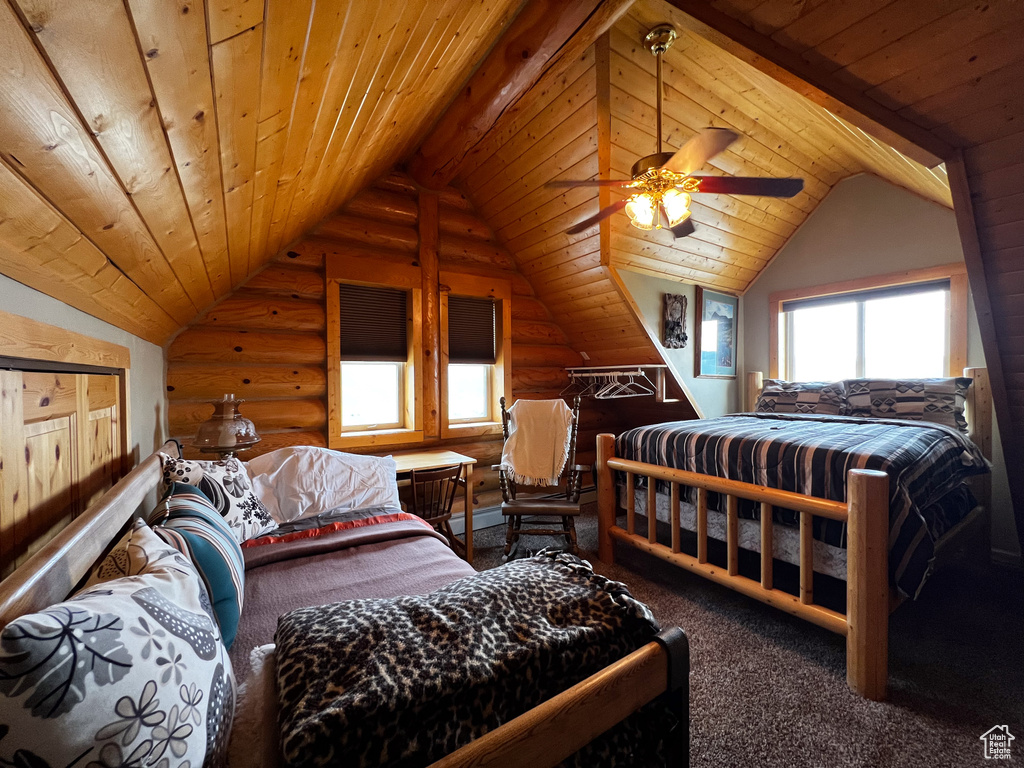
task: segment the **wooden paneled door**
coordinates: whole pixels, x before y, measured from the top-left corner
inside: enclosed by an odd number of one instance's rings
[[[38,372],[10,370],[0,372],[0,548],[0,577],[5,577],[102,495],[121,476],[124,447],[121,426],[124,416],[120,377],[117,373]]]

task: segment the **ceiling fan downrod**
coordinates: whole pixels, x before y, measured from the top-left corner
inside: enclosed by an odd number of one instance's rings
[[[662,24],[653,29],[644,37],[644,44],[656,59],[657,103],[656,154],[661,153],[663,144],[662,139],[663,84],[663,55],[676,39],[677,34],[673,26],[668,24]]]

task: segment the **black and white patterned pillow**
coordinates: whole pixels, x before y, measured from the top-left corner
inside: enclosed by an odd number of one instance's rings
[[[845,411],[845,393],[843,382],[794,382],[772,379],[766,379],[754,409],[760,413],[800,413],[824,415],[842,415]]]
[[[908,379],[849,379],[845,381],[850,415],[864,417],[928,421],[956,428],[966,433],[968,427],[965,414],[966,395],[972,379],[964,377]]]
[[[234,457],[213,461],[199,461],[174,458],[164,455],[163,488],[164,492],[175,483],[181,483],[197,487],[211,502],[214,507],[225,519],[239,543],[263,535],[278,526],[264,505],[253,491],[249,475],[241,461]]]
[[[11,622],[0,632],[0,766],[151,766],[163,768],[189,768],[220,764],[225,754],[235,703],[235,686],[231,665],[198,574],[188,559],[162,541],[140,520],[91,578],[87,587],[68,600]]]

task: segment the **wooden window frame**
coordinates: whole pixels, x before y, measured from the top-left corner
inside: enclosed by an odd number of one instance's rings
[[[424,436],[422,398],[423,347],[422,332],[423,300],[421,269],[417,266],[393,263],[383,265],[378,260],[354,256],[326,260],[326,321],[328,365],[328,447],[336,450],[423,442]],[[342,283],[401,289],[409,293],[409,314],[411,321],[408,337],[408,355],[405,365],[404,427],[396,429],[342,431],[340,308],[339,285]]]
[[[490,436],[502,434],[500,414],[500,397],[511,395],[512,387],[511,354],[511,308],[512,294],[511,281],[447,271],[439,271],[440,368],[439,372],[441,400],[439,410],[441,438]],[[495,362],[491,369],[489,418],[484,421],[450,423],[448,415],[448,373],[449,357],[448,302],[449,294],[481,298],[491,298],[497,303],[495,314],[495,330],[496,352]]]
[[[772,293],[769,297],[769,378],[779,378],[781,366],[781,335],[786,332],[782,303],[797,299],[814,298],[940,280],[949,279],[949,311],[947,331],[949,343],[948,358],[948,376],[960,376],[967,365],[968,282],[965,263],[958,262],[932,267],[898,272],[815,286],[793,289]]]

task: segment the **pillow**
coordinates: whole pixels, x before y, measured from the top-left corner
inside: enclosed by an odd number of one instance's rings
[[[241,550],[225,520],[217,512],[206,497],[195,487],[175,482],[147,518],[156,534],[168,544],[189,557],[198,570],[210,597],[225,646],[230,648],[236,634],[244,597],[244,563]]]
[[[202,583],[188,559],[162,542],[140,519],[111,556],[121,564],[110,569],[103,564],[92,577],[93,584],[66,601],[10,622],[0,634],[0,764],[23,766],[201,765],[218,763],[225,754],[234,707],[234,681],[231,665],[215,624],[206,611]],[[123,565],[131,575],[104,582],[99,574],[123,570]]]
[[[220,515],[226,519],[237,542],[242,542],[259,536],[275,528],[276,524],[260,500],[253,492],[248,474],[242,463],[235,457],[214,461],[198,461],[177,459],[164,455],[164,489],[177,482],[195,486],[208,498]]]
[[[772,379],[766,379],[754,409],[760,413],[802,413],[824,415],[843,415],[845,407],[845,393],[843,382],[794,382]]]
[[[228,754],[228,765],[249,768],[277,768],[284,765],[279,746],[278,706],[275,645],[269,644],[253,648],[249,654],[250,671],[244,682],[239,686],[237,707]]]
[[[845,381],[850,415],[865,417],[913,420],[921,420],[953,427],[965,433],[968,427],[965,414],[966,395],[972,379],[964,377],[907,380],[887,379],[850,379]]]
[[[396,464],[393,458],[349,454],[318,447],[298,446],[279,449],[255,458],[247,463],[254,489],[278,524],[316,515],[338,507],[346,510],[373,507],[400,508],[396,475]]]

